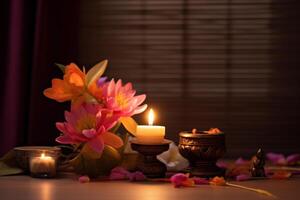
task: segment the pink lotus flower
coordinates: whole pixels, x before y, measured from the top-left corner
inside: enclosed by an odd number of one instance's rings
[[[63,134],[56,139],[57,142],[64,144],[77,144],[84,143],[88,144],[90,148],[99,154],[103,153],[102,152],[105,144],[109,145],[113,147],[118,148],[123,145],[123,141],[116,135],[112,133],[108,132],[116,123],[119,117],[115,115],[113,115],[112,111],[103,108],[99,105],[95,104],[86,104],[84,103],[77,108],[70,111],[72,112],[65,112],[65,116],[66,122],[57,122],[56,126]]]
[[[147,108],[146,104],[140,106],[144,101],[146,97],[146,95],[144,94],[136,96],[134,96],[136,92],[136,91],[132,89],[132,84],[130,83],[125,84],[123,87],[121,79],[116,82],[116,84],[113,78],[110,82],[104,84],[103,87],[102,93],[104,100],[105,103],[106,101],[106,107],[113,110],[117,113],[122,117],[129,117],[133,115],[138,114],[142,112]]]

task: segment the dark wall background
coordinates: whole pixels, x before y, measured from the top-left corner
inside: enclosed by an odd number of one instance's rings
[[[17,145],[53,145],[58,132],[55,130],[54,123],[63,119],[63,110],[68,108],[68,104],[60,104],[46,98],[42,94],[43,89],[49,87],[51,78],[62,75],[52,63],[57,62],[67,64],[72,61],[81,65],[90,66],[105,58],[109,59],[108,76],[133,82],[138,92],[148,94],[147,103],[156,109],[158,118],[156,123],[166,125],[168,138],[178,141],[178,133],[183,130],[197,129],[202,130],[212,127],[218,127],[225,131],[227,139],[228,156],[247,155],[252,154],[260,145],[267,151],[275,151],[289,153],[300,151],[298,125],[300,121],[299,109],[300,105],[299,40],[299,3],[295,0],[282,1],[278,0],[138,0],[125,1],[121,0],[106,0],[73,1],[43,0],[30,1],[21,0],[1,1],[1,46],[0,53],[2,64],[0,82],[3,86],[3,94],[0,99],[2,107],[1,111],[0,154]],[[146,123],[143,114],[136,119],[141,123]]]

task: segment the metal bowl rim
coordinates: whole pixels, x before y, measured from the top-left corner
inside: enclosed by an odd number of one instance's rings
[[[204,132],[206,131],[198,131],[195,133],[194,134],[188,131],[183,131],[179,133],[180,137],[191,138],[210,138],[223,136],[226,134],[223,132],[218,133],[214,134],[209,134]]]

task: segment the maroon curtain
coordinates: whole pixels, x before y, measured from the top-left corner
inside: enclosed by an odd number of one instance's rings
[[[0,56],[2,66],[0,69],[1,76],[2,94],[0,98],[1,107],[0,114],[1,119],[0,144],[0,156],[4,153],[15,146],[22,145],[48,145],[54,143],[54,139],[58,134],[54,125],[56,121],[62,120],[62,115],[64,108],[69,105],[58,104],[50,100],[43,96],[43,90],[51,85],[51,79],[55,76],[59,76],[61,72],[53,65],[55,62],[62,63],[76,62],[77,54],[77,38],[79,7],[79,0],[39,0],[33,1],[19,0],[1,1],[1,19],[0,41],[1,45]]]

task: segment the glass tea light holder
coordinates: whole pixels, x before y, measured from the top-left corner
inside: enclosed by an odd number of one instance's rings
[[[57,163],[58,155],[54,152],[48,151],[46,151],[42,153],[32,153],[31,157],[30,155],[29,165],[30,173],[32,177],[39,178],[52,178],[56,176],[57,167]]]

